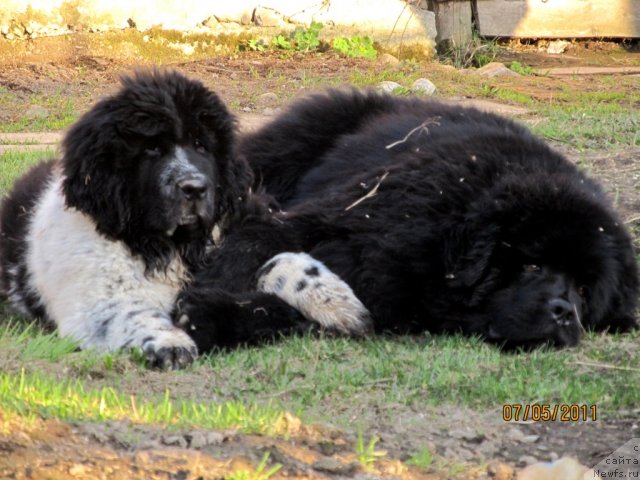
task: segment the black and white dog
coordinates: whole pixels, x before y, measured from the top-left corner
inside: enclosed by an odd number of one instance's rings
[[[123,78],[121,91],[97,104],[70,129],[64,140],[62,158],[38,165],[19,180],[4,201],[0,214],[0,284],[14,307],[30,317],[42,317],[54,323],[60,333],[78,340],[82,348],[110,350],[128,347],[141,347],[154,364],[164,367],[182,367],[196,356],[195,342],[169,318],[177,295],[205,255],[213,228],[232,216],[234,208],[248,188],[251,176],[245,164],[232,156],[235,122],[220,99],[201,84],[174,72],[149,71]]]
[[[525,346],[549,343],[561,346],[576,345],[585,329],[624,331],[636,327],[635,312],[638,294],[638,274],[631,239],[600,186],[523,127],[499,116],[431,101],[399,98],[373,93],[333,91],[301,100],[260,131],[243,137],[238,151],[254,168],[256,185],[275,197],[284,211],[273,215],[250,214],[230,228],[221,247],[212,253],[208,263],[178,300],[178,314],[202,350],[286,333],[304,325],[299,313],[264,293],[271,292],[322,324],[351,334],[367,334],[371,320],[376,331],[407,332],[459,332],[476,335],[505,346]],[[335,287],[344,279],[362,303],[355,301],[351,291]]]

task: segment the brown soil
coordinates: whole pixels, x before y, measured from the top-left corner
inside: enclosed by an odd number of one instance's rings
[[[385,477],[427,479],[461,478],[468,479],[512,479],[513,469],[496,461],[519,467],[534,458],[545,461],[570,455],[591,466],[638,433],[638,412],[618,412],[598,422],[506,424],[498,411],[479,412],[464,408],[426,407],[417,411],[408,407],[386,406],[379,411],[361,412],[354,407],[354,415],[368,426],[364,438],[377,435],[386,454],[371,470],[363,469],[354,456],[355,432],[325,427],[295,426],[286,440],[228,432],[185,431],[169,432],[160,427],[131,425],[125,423],[77,424],[3,417],[0,408],[0,478],[41,479],[93,478],[170,479],[221,478],[241,468],[253,471],[266,451],[270,453],[269,464],[280,463],[284,466],[274,477],[331,478],[355,477],[361,479]],[[250,53],[171,64],[217,91],[239,117],[242,128],[254,128],[267,120],[292,98],[324,86],[347,84],[355,70],[374,76],[389,68],[381,62],[345,59],[330,55]],[[119,74],[132,70],[139,60],[126,55],[91,54],[86,45],[75,45],[65,38],[20,43],[0,41],[0,86],[18,96],[10,111],[0,107],[0,121],[15,121],[29,108],[33,95],[71,97],[80,112],[116,87]],[[625,221],[634,226],[640,222],[640,186],[639,147],[617,152],[578,153],[558,144],[573,160],[585,162],[615,196]],[[638,53],[614,49],[600,42],[591,42],[559,56],[540,53],[532,46],[520,46],[502,54],[506,61],[517,59],[526,64],[540,67],[582,65],[639,65]],[[554,92],[567,88],[590,92],[604,87],[591,77],[523,77],[516,80],[495,79],[495,86],[505,85],[539,99],[553,98]],[[171,378],[171,373],[150,372],[142,381],[145,389],[164,391],[170,383],[173,394],[187,393],[198,398],[205,382]],[[447,97],[460,97],[454,88],[461,75],[435,63],[405,67],[436,82]],[[27,134],[37,145],[9,146],[24,143],[24,138],[8,135],[0,136],[0,148],[37,148],[58,143],[59,131],[45,135]],[[477,99],[459,98],[453,101],[475,102],[478,106],[533,122],[524,108]],[[426,446],[443,460],[430,470],[421,470],[401,462]],[[136,391],[141,385],[122,385],[124,390]],[[275,99],[262,97],[265,92],[276,93]],[[462,474],[452,467],[463,464]]]

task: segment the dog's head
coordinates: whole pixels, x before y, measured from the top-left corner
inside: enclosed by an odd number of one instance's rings
[[[217,96],[197,81],[191,80],[178,73],[154,70],[138,72],[122,79],[122,88],[118,93],[99,102],[70,129],[63,143],[64,194],[68,205],[92,217],[98,231],[111,238],[124,241],[135,254],[141,254],[151,269],[163,267],[176,247],[190,264],[204,253],[204,246],[210,237],[212,228],[232,211],[248,189],[251,178],[248,166],[232,154],[235,126],[234,119]]]
[[[467,244],[463,254],[452,266],[449,281],[452,287],[468,292],[467,305],[482,325],[481,333],[490,340],[509,346],[525,346],[548,342],[560,346],[576,345],[585,329],[627,330],[635,326],[634,312],[638,293],[638,275],[631,239],[598,187],[585,177],[548,177],[524,180],[510,179],[490,195],[469,219],[462,236]]]

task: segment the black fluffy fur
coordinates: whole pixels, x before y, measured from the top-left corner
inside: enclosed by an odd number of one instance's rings
[[[638,274],[631,239],[600,186],[519,124],[492,114],[430,101],[397,98],[374,93],[334,91],[302,100],[264,128],[243,138],[238,151],[253,167],[257,184],[276,198],[286,212],[275,216],[248,215],[234,226],[180,301],[180,312],[187,313],[193,325],[192,335],[202,350],[220,344],[252,340],[252,322],[260,322],[261,337],[266,325],[251,312],[260,312],[261,298],[253,298],[249,308],[222,309],[216,291],[240,295],[254,289],[256,269],[273,255],[285,251],[306,251],[347,281],[371,313],[377,331],[408,332],[464,332],[507,346],[541,344],[576,345],[584,328],[623,331],[636,327],[634,315],[638,293]],[[286,321],[273,319],[270,335],[290,331],[299,321],[292,314]],[[220,325],[233,321],[234,334],[230,338]],[[555,311],[559,302],[570,310]]]
[[[196,266],[202,259],[212,226],[230,216],[252,180],[247,166],[232,155],[235,130],[235,121],[221,100],[199,82],[188,79],[177,72],[139,71],[135,75],[122,78],[123,89],[114,96],[100,101],[73,126],[63,142],[64,156],[62,161],[65,178],[63,186],[67,204],[91,216],[96,223],[97,230],[111,239],[125,242],[135,255],[141,255],[150,270],[163,269],[177,249],[188,265]],[[204,148],[213,168],[216,184],[215,210],[211,223],[201,226],[199,233],[169,237],[153,223],[154,215],[159,216],[156,194],[145,190],[144,181],[153,177],[154,155],[148,155],[148,149],[155,149],[160,156],[175,145],[194,147],[196,141]]]

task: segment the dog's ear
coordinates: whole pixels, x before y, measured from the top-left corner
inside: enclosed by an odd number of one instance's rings
[[[215,140],[216,149],[214,153],[219,177],[218,182],[218,219],[233,217],[239,210],[240,205],[244,203],[250,191],[253,181],[253,173],[247,161],[236,152],[235,146],[237,134],[237,122],[222,101],[213,92],[209,92],[206,99],[205,107],[198,113],[198,121],[201,127],[205,129],[208,135]]]
[[[127,179],[118,174],[118,159],[124,152],[123,140],[117,128],[117,121],[111,109],[105,102],[101,102],[79,120],[69,131],[63,141],[63,157],[62,164],[64,177],[63,190],[67,207],[71,207],[91,216],[100,232],[112,237],[117,237],[122,234],[131,217],[129,185]]]

